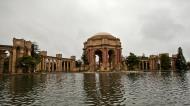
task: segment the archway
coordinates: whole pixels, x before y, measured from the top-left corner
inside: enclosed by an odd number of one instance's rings
[[[9,68],[11,68],[10,65],[11,64],[10,61],[11,56],[10,55],[10,51],[6,50],[5,52],[6,56],[4,58],[4,62],[3,66],[4,64],[3,68],[4,66],[3,73],[9,73]]]
[[[112,68],[114,64],[114,59],[115,55],[114,57],[115,53],[114,55],[114,50],[109,50],[108,53],[108,57],[109,67]]]
[[[95,64],[96,62],[95,66],[96,64],[96,69],[99,70],[102,65],[102,51],[98,49],[98,50],[95,51]]]
[[[120,39],[115,37],[109,33],[101,32],[102,33],[98,33],[91,37],[87,39],[88,40],[84,42],[84,46],[83,51],[87,53],[86,56],[88,60],[89,66],[89,71],[98,71],[96,70],[103,71],[113,71],[109,69],[113,69],[120,70],[121,68],[121,49],[122,51]]]

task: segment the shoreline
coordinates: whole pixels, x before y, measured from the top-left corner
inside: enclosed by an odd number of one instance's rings
[[[163,71],[165,70],[161,71],[158,70],[154,71],[145,71],[139,70],[141,71],[98,71],[92,72],[88,71],[84,72],[86,71],[82,72],[41,72],[27,73],[0,73],[0,77],[2,75],[12,75],[10,76],[19,75],[28,75],[43,74],[51,74],[66,73],[82,73],[86,74],[95,73],[171,73],[172,72],[177,73],[177,71],[175,70],[168,71],[168,70]],[[190,70],[185,71],[188,72],[190,72]]]

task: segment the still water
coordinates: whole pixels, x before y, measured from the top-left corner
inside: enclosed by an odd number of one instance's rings
[[[74,106],[105,105],[123,105],[132,106],[130,105],[139,106],[154,106],[152,105],[161,106],[159,105],[173,106],[190,105],[190,73],[178,74],[180,73],[153,73],[149,72],[143,73],[119,73],[52,73],[48,74],[18,75],[11,76],[9,75],[0,75],[0,105],[19,105],[51,106]]]

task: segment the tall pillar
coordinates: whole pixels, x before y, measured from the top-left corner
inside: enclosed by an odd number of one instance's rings
[[[139,62],[139,70],[141,70],[141,62]]]
[[[10,52],[9,61],[9,73],[11,73],[12,69],[11,70],[12,66],[12,53],[13,52],[9,51]]]
[[[69,61],[67,61],[67,71],[71,71],[69,69]]]
[[[102,50],[102,55],[103,63],[102,64],[104,72],[106,69],[107,71],[106,67],[107,69],[107,60],[106,55],[107,57],[107,52],[105,48],[103,49]]]
[[[44,57],[42,57],[42,70],[47,70],[45,68],[45,64],[46,62]]]
[[[96,64],[95,59],[94,50],[92,49],[91,48],[88,55],[90,56],[89,64],[90,66],[90,71],[95,71],[95,64],[96,66],[95,62]]]
[[[148,70],[148,62],[146,60],[146,70]]]
[[[12,73],[15,73],[16,71],[16,59],[17,53],[16,55],[17,51],[16,53],[16,47],[13,47],[12,60],[12,66],[11,70],[12,68]]]
[[[4,59],[2,54],[0,54],[1,58],[0,56],[0,74],[3,73],[4,65]]]
[[[144,70],[144,61],[142,61],[142,70]]]
[[[53,58],[52,60],[52,72],[56,71],[54,69],[54,62],[55,62]]]
[[[27,55],[30,56],[31,56],[31,49],[28,49],[27,51]]]
[[[44,58],[42,56],[41,66],[41,70],[44,70]]]
[[[117,49],[115,49],[114,52],[115,53],[114,56],[115,56],[114,59],[115,60],[113,66],[114,68],[116,66],[118,59],[117,61],[118,57],[117,59],[118,52],[117,54]]]
[[[48,70],[50,73],[51,69],[51,63],[49,59],[48,64]]]
[[[66,64],[64,60],[63,63],[63,69],[66,73]]]
[[[47,71],[47,62],[45,57],[44,59],[44,63],[43,67],[44,65],[44,70]]]
[[[19,57],[23,57],[24,55],[24,48],[22,46],[19,51]]]
[[[72,61],[68,62],[70,63],[70,71],[74,71],[72,70],[73,66]]]
[[[58,72],[59,70],[59,61],[60,60],[56,59],[55,64],[56,64],[56,68],[55,71]]]
[[[61,59],[59,63],[60,64],[59,68],[60,66],[60,71],[64,70],[62,69],[63,65],[62,67],[62,61]]]

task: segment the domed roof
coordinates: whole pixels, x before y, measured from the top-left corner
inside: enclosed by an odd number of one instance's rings
[[[89,39],[89,40],[102,39],[115,39],[117,38],[113,36],[109,33],[105,32],[98,32],[100,33],[96,33],[95,35],[90,38]]]

